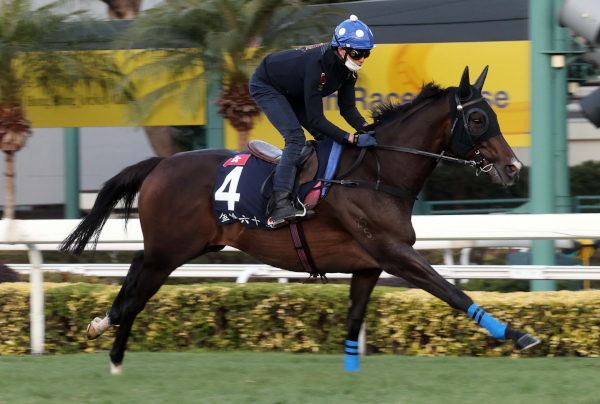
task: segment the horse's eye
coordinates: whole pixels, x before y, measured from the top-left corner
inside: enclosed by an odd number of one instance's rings
[[[476,124],[480,124],[482,121],[479,119],[475,119],[472,121]]]

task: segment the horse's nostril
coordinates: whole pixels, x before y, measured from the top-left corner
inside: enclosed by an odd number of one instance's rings
[[[512,165],[506,165],[505,168],[505,172],[510,176],[514,176],[514,175],[518,174],[519,170],[517,166],[510,164]]]

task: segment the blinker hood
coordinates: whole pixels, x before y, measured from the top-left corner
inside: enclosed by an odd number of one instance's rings
[[[459,86],[450,95],[450,101],[452,125],[452,129],[450,145],[451,151],[457,155],[463,157],[478,145],[491,138],[501,134],[499,125],[496,114],[483,97],[481,93],[488,71],[489,66],[486,66],[473,85],[470,84],[468,65],[464,71]],[[485,126],[475,133],[469,126],[469,116],[476,111],[480,112],[485,118]]]
[[[482,96],[480,92],[475,86],[471,85],[468,99],[460,99],[458,94],[461,88],[457,88],[457,91],[450,94],[450,105],[452,116],[452,120],[453,130],[450,145],[452,152],[457,155],[463,157],[473,149],[485,141],[501,134],[501,132],[496,114]],[[485,118],[486,125],[483,130],[477,133],[473,132],[468,126],[469,115],[476,110],[483,114]],[[458,105],[469,104],[472,100],[474,103],[464,107],[462,110],[458,110]],[[477,102],[478,98],[482,100]]]

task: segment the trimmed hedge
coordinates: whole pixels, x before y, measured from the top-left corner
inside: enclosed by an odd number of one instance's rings
[[[315,352],[342,353],[349,288],[343,285],[236,284],[208,285],[164,286],[147,305],[134,324],[128,347],[129,351],[174,351],[198,348],[267,351]],[[367,335],[370,352],[412,355],[446,355],[491,356],[518,355],[510,342],[496,340],[464,313],[454,310],[441,301],[422,291],[414,290],[406,291],[381,287],[375,289],[367,313]],[[544,344],[522,354],[526,356],[563,356],[570,355],[596,357],[600,354],[600,292],[501,293],[469,292],[474,300],[494,316],[517,329],[526,330],[542,338]],[[46,351],[52,353],[92,352],[111,348],[115,330],[110,330],[97,341],[87,341],[85,331],[90,320],[108,310],[119,289],[113,286],[82,284],[45,284]],[[0,355],[19,355],[29,353],[29,283],[0,284]]]

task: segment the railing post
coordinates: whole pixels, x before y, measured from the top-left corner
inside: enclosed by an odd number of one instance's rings
[[[32,267],[30,274],[30,331],[31,353],[35,355],[42,355],[44,352],[45,330],[44,298],[43,281],[43,270],[42,272],[43,258],[42,253],[32,244],[28,244],[28,253],[30,262]]]
[[[236,282],[237,283],[247,283],[250,277],[259,273],[263,272],[261,268],[253,266],[249,266],[237,277]]]
[[[555,191],[553,179],[554,168],[555,138],[553,128],[554,101],[553,80],[553,69],[551,65],[551,57],[548,52],[553,48],[553,28],[557,26],[554,2],[545,0],[530,0],[529,5],[529,32],[531,44],[531,148],[531,162],[529,186],[529,192],[531,203],[531,213],[540,214],[555,213]],[[534,240],[532,244],[531,257],[531,265],[555,265],[555,248],[553,240]],[[544,280],[532,280],[530,284],[530,291],[539,291],[556,290],[556,281]]]
[[[79,159],[79,128],[64,128],[65,166],[65,194],[64,219],[78,219],[81,217],[79,205],[80,180]]]
[[[449,247],[444,250],[444,265],[450,266],[455,265],[452,251]],[[446,279],[449,283],[454,284],[455,284],[455,279]]]
[[[467,247],[469,248],[464,248],[461,250],[460,261],[460,265],[461,265],[465,266],[470,265],[470,256],[472,249],[473,248]]]
[[[554,176],[553,180],[555,196],[554,200],[555,208],[555,213],[571,213],[569,168],[568,161],[567,111],[568,97],[567,84],[567,76],[568,64],[562,67],[556,67],[552,69],[552,86],[554,109],[552,113],[554,134]],[[553,51],[566,53],[568,41],[571,41],[568,37],[567,29],[561,27],[554,21],[552,32],[553,32]],[[553,0],[555,20],[561,9],[565,0]],[[561,55],[554,55],[558,58],[561,56],[565,61],[565,54]]]
[[[218,108],[216,104],[219,94],[220,85],[212,84],[214,85],[207,85],[207,89],[206,112],[207,112],[205,129],[206,139],[206,148],[210,149],[215,148],[224,148],[224,120],[222,116],[217,113]]]

